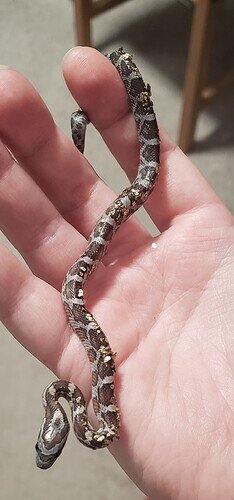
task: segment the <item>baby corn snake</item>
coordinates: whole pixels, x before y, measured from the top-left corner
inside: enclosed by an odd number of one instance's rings
[[[89,421],[84,397],[80,389],[71,382],[64,380],[58,380],[49,385],[43,393],[43,402],[45,414],[36,445],[37,456],[36,461],[38,467],[45,469],[49,468],[60,454],[66,442],[69,430],[69,424],[65,411],[58,401],[60,397],[66,398],[71,408],[72,421],[75,434],[80,442],[90,448],[96,449],[108,446],[111,442],[119,437],[120,414],[116,402],[114,381],[115,369],[114,355],[103,331],[92,315],[85,307],[83,287],[87,279],[102,260],[115,233],[120,227],[147,199],[154,187],[159,169],[160,142],[157,123],[151,99],[150,87],[144,83],[140,72],[133,60],[132,56],[121,48],[107,56],[118,72],[125,86],[129,99],[130,105],[136,124],[140,149],[139,167],[136,178],[129,187],[125,189],[105,211],[94,227],[87,244],[85,251],[72,266],[66,274],[62,288],[62,298],[70,326],[76,333],[83,344],[90,362],[92,375],[92,401],[94,410],[100,426],[96,431]],[[80,110],[72,114],[71,123],[73,141],[79,150],[83,153],[86,127],[89,121],[84,112]]]

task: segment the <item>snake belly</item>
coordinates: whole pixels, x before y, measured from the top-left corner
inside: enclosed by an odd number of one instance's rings
[[[95,449],[108,446],[111,442],[119,437],[120,414],[116,402],[114,381],[115,369],[114,355],[107,339],[99,324],[85,306],[83,287],[88,278],[102,260],[115,233],[121,226],[147,199],[154,187],[159,168],[160,143],[157,123],[151,99],[150,87],[144,83],[140,71],[132,60],[132,56],[121,48],[107,56],[117,70],[124,83],[129,99],[131,108],[136,124],[140,149],[139,166],[136,178],[130,186],[126,188],[106,210],[96,224],[91,234],[85,251],[68,271],[63,282],[62,297],[69,324],[81,341],[87,353],[90,362],[92,377],[92,403],[100,427],[96,431],[89,421],[84,397],[80,389],[71,382],[63,380],[58,380],[49,385],[43,393],[43,402],[45,414],[36,446],[38,467],[45,469],[49,468],[60,454],[66,441],[69,430],[69,424],[65,411],[58,401],[61,396],[67,400],[71,408],[72,422],[75,434],[79,441],[88,447]],[[72,115],[72,135],[75,144],[82,153],[84,148],[85,131],[88,119],[81,109]]]

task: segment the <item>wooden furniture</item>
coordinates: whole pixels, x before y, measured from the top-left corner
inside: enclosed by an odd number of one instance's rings
[[[77,39],[79,45],[92,45],[91,32],[91,22],[92,18],[104,12],[109,9],[118,5],[124,2],[126,0],[95,0],[97,1],[89,0],[74,0],[75,16],[75,23],[76,27]]]
[[[184,91],[181,122],[180,126],[178,144],[185,152],[189,149],[193,141],[198,112],[205,99],[211,97],[211,93],[204,85],[207,78],[209,64],[211,44],[212,44],[214,28],[219,6],[223,0],[193,0],[194,4],[194,8],[191,31],[188,55],[185,74]]]

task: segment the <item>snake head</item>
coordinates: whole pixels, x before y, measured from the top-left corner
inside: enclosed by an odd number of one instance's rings
[[[66,442],[68,436],[69,430],[69,424],[65,413],[63,409],[58,402],[52,414],[51,411],[47,411],[44,419],[42,425],[35,448],[37,453],[36,459],[36,463],[38,467],[42,469],[46,469],[50,468],[61,453]]]

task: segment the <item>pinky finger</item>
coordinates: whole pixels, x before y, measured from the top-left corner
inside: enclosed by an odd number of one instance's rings
[[[0,243],[0,258],[1,262],[0,271],[0,320],[21,344],[36,357],[53,370],[56,371],[57,360],[59,359],[63,351],[66,335],[65,335],[67,323],[59,292],[49,285],[33,275],[31,271],[12,254],[5,246]]]

